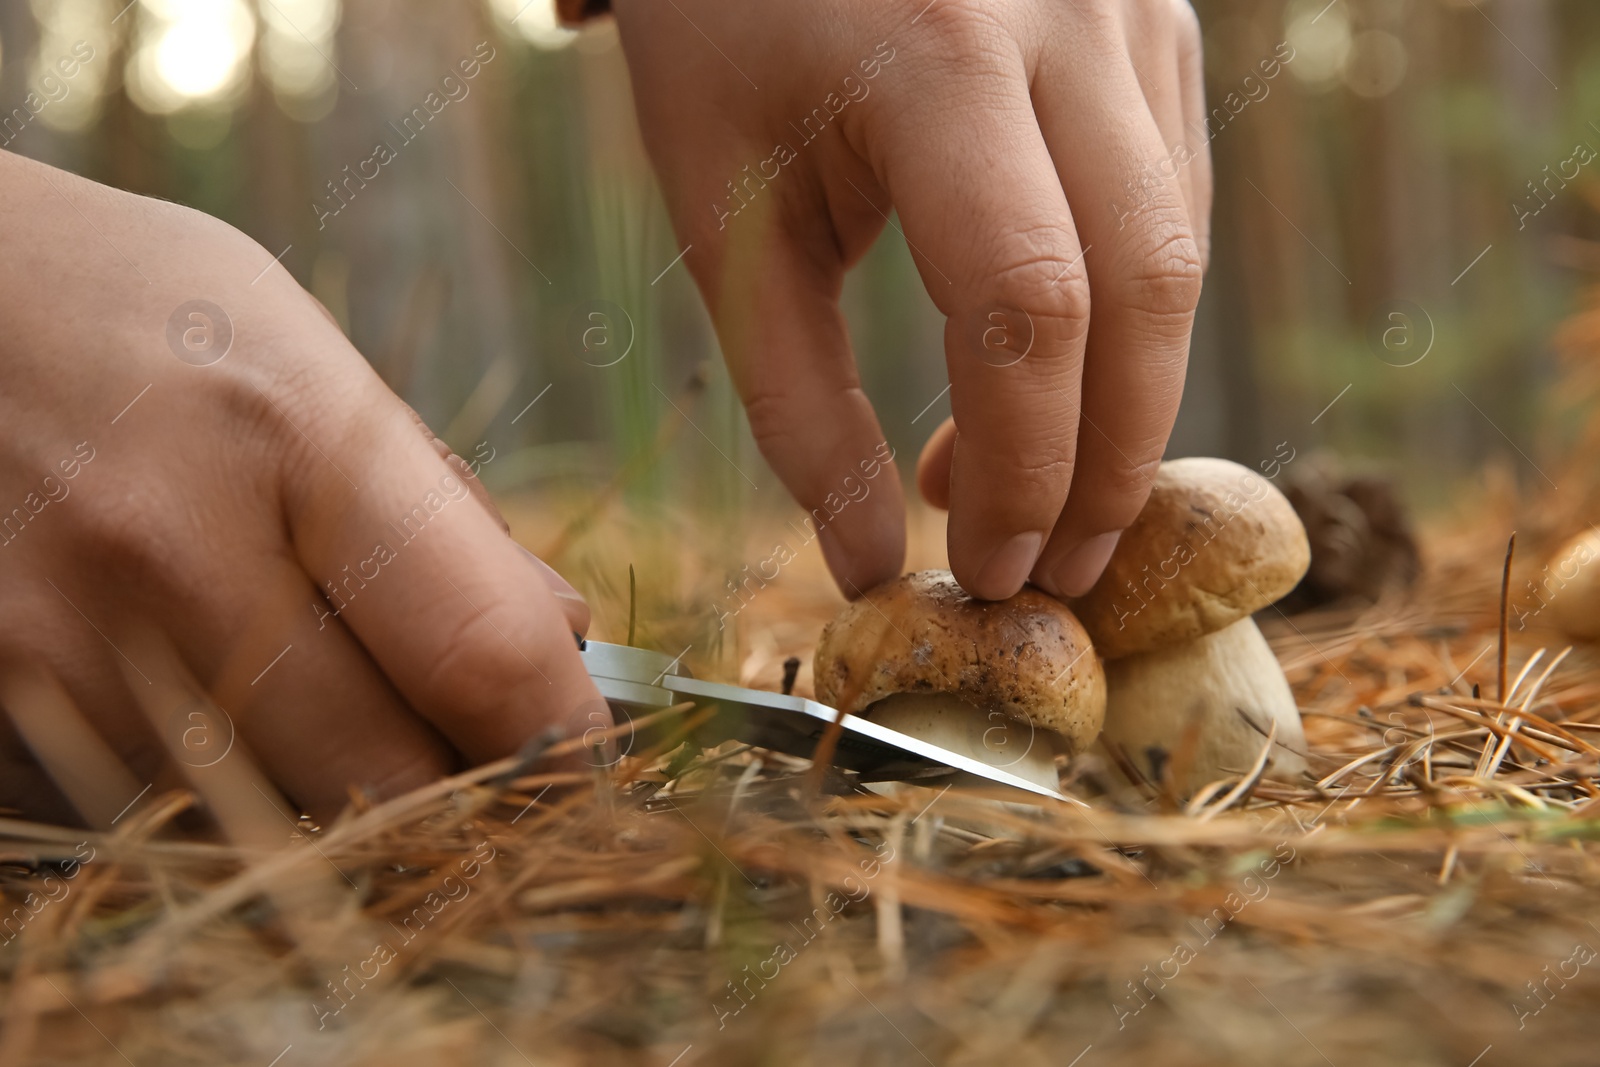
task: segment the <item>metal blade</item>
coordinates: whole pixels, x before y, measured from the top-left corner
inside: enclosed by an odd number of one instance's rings
[[[623,713],[652,711],[689,700],[702,708],[716,708],[714,716],[694,732],[694,741],[708,747],[729,739],[803,758],[810,758],[825,730],[838,717],[835,709],[805,698],[693,679],[673,659],[659,653],[590,641],[585,643],[582,656],[603,696]],[[962,774],[1011,789],[1060,800],[1073,799],[1014,774],[854,715],[845,715],[833,763],[857,772],[866,780],[919,780],[941,775]]]

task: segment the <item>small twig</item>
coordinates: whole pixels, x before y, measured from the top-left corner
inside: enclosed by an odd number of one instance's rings
[[[1509,707],[1511,700],[1515,697],[1523,682],[1531,671],[1543,657],[1546,650],[1539,647],[1519,671],[1515,678],[1511,682],[1506,694],[1502,699],[1502,703]]]
[[[1120,744],[1102,735],[1100,743],[1129,783],[1137,787],[1142,786],[1153,792],[1158,791],[1160,787],[1137,765]]]
[[[1565,726],[1533,712],[1529,705],[1518,710],[1518,715],[1537,727],[1562,740],[1574,751],[1600,754],[1600,748],[1573,733]],[[1497,703],[1484,700],[1461,697],[1446,698],[1417,694],[1413,699],[1415,704],[1426,709],[1443,711],[1461,718],[1467,718],[1458,713],[1464,709],[1473,709],[1481,715],[1488,710],[1500,710]],[[1479,717],[1467,721],[1482,724],[1483,718]],[[1453,738],[1467,735],[1448,735]]]
[[[1498,664],[1498,684],[1497,695],[1502,705],[1508,696],[1507,687],[1509,643],[1509,592],[1516,534],[1514,530],[1508,540],[1502,576],[1500,602]]]
[[[1278,723],[1275,719],[1270,726],[1261,750],[1251,768],[1247,771],[1234,788],[1214,804],[1202,811],[1192,811],[1185,814],[1196,814],[1200,821],[1206,821],[1245,799],[1259,782],[1267,767],[1276,741]],[[1240,713],[1242,717],[1249,718]]]
[[[1525,712],[1534,702],[1542,686],[1571,650],[1570,647],[1554,659],[1531,687],[1520,712],[1514,714],[1506,735],[1500,742],[1482,775],[1483,777],[1494,778],[1512,743],[1512,735],[1516,733],[1526,720]],[[1529,668],[1525,666],[1523,674],[1525,676]],[[1539,649],[1541,656],[1544,650]]]
[[[820,797],[839,742],[843,732],[843,721],[847,714],[847,710],[860,694],[868,679],[866,673],[859,673],[850,679],[836,698],[838,705],[833,720],[827,724],[811,755],[812,766],[804,778],[804,792],[810,798]],[[879,633],[878,639],[866,657],[868,662],[877,661],[890,634],[899,632],[892,625]]]
[[[549,749],[563,740],[564,735],[558,728],[552,727],[531,737],[516,753],[515,762],[504,771],[483,783],[489,788],[497,792],[506,790],[514,780],[525,776],[533,766],[543,759]]]
[[[1459,852],[1458,844],[1452,843],[1447,850],[1437,879],[1438,884],[1442,886],[1448,884],[1456,863]]]
[[[627,645],[635,648],[635,638],[637,611],[636,580],[634,565],[630,563],[628,568],[629,586],[629,608],[627,638]]]
[[[1510,732],[1503,722],[1490,718],[1485,714],[1454,706],[1441,701],[1425,705],[1431,709],[1441,711],[1471,724],[1481,729],[1485,729],[1496,738],[1510,737]],[[1524,735],[1521,740],[1524,745],[1532,750],[1538,755],[1553,762],[1562,762],[1559,749],[1536,742]]]
[[[1326,789],[1350,772],[1368,763],[1394,753],[1399,749],[1400,745],[1389,745],[1384,748],[1363,754],[1345,764],[1321,779],[1316,784],[1317,788]]]

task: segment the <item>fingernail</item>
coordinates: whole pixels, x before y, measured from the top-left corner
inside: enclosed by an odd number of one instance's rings
[[[1056,595],[1064,597],[1082,596],[1090,590],[1103,572],[1119,541],[1122,531],[1118,530],[1094,536],[1083,542],[1070,552],[1052,568],[1046,583]]]
[[[535,565],[556,597],[586,605],[586,601],[579,592],[556,571],[525,547],[519,544],[518,546]]]
[[[979,571],[971,593],[980,599],[999,600],[1009,598],[1021,588],[1036,561],[1043,542],[1043,532],[1034,531],[1016,535],[994,552]]]

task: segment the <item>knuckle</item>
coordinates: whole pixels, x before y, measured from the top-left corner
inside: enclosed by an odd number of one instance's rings
[[[759,448],[781,477],[787,479],[804,473],[792,466],[796,457],[818,454],[816,436],[818,428],[816,419],[807,415],[820,410],[832,411],[850,433],[873,418],[871,404],[859,385],[853,382],[841,382],[830,386],[817,398],[801,404],[792,390],[786,390],[775,383],[747,384],[740,390],[751,433]]]
[[[1125,281],[1125,296],[1127,305],[1156,319],[1179,319],[1186,322],[1192,317],[1200,298],[1204,268],[1200,247],[1192,228],[1185,222],[1166,219],[1152,222],[1133,249],[1133,260]]]
[[[1074,426],[1065,432],[1035,433],[1019,436],[1014,426],[976,419],[969,419],[961,425],[971,425],[973,430],[963,432],[962,447],[967,452],[967,462],[978,470],[1003,472],[1004,496],[1018,507],[1029,508],[1048,498],[1055,498],[1058,505],[1072,477],[1076,459],[1076,435]],[[1038,405],[1022,420],[1030,425],[1041,425],[1041,418],[1057,414],[1049,405]]]
[[[104,572],[116,575],[118,582],[127,588],[148,593],[165,590],[170,576],[182,572],[179,546],[191,545],[192,539],[164,529],[163,516],[170,516],[177,510],[171,501],[162,499],[149,487],[129,485],[96,493],[93,502],[86,498],[74,522],[73,538],[93,557]]]
[[[435,781],[449,774],[454,768],[444,752],[430,749],[417,753],[395,765],[385,768],[380,774],[367,784],[369,791],[380,800],[396,797]]]
[[[1119,513],[1114,518],[1131,522],[1142,509],[1161,461],[1159,456],[1142,462],[1119,456],[1105,464],[1097,475],[1101,480],[1101,487],[1106,499],[1112,502],[1112,509]]]
[[[1181,48],[1197,53],[1200,51],[1203,38],[1201,26],[1198,16],[1190,0],[1169,0],[1177,36]]]
[[[781,449],[794,435],[796,428],[792,415],[794,402],[779,390],[760,386],[751,386],[744,391],[743,402],[752,436],[765,455],[774,449]]]
[[[993,294],[999,304],[1018,308],[1034,319],[1056,326],[1055,332],[1069,342],[1079,342],[1087,336],[1091,307],[1090,287],[1081,256],[1071,259],[1054,256],[1036,256],[997,271],[992,278]]]
[[[292,346],[271,341],[251,354],[260,358],[255,366],[240,365],[220,382],[216,404],[239,436],[274,458],[273,468],[284,484],[305,488],[326,482],[337,487],[349,485],[347,472],[405,435],[395,433],[397,422],[411,432],[416,424],[387,391],[352,382],[300,357]]]
[[[264,388],[254,380],[257,376],[254,368],[243,369],[237,364],[217,377],[211,385],[215,392],[209,399],[229,427],[234,428],[240,438],[245,440],[258,439],[265,433],[275,433],[284,422],[283,405],[288,404],[291,398],[286,394],[275,404],[269,397],[270,382]]]
[[[185,205],[163,201],[151,207],[158,219],[165,219],[165,225],[185,242],[199,242],[208,252],[248,263],[272,256],[260,242],[236,226],[198,209]]]
[[[1044,489],[1053,489],[1062,486],[1072,473],[1074,465],[1074,455],[1067,449],[1040,444],[1030,455],[1018,457],[1014,462],[1012,471],[1022,484]]]
[[[966,0],[950,0],[934,5],[921,14],[919,21],[947,47],[966,53],[987,49],[1006,34],[1005,29],[987,5]],[[906,6],[915,14],[922,6],[922,0],[911,0]]]
[[[522,629],[506,619],[494,626],[484,614],[463,615],[442,638],[439,654],[424,679],[423,690],[435,708],[449,708],[454,715],[472,724],[509,721],[533,684],[542,685],[536,665],[519,649],[537,649],[537,644],[522,633]]]
[[[315,440],[330,441],[329,435],[320,431],[317,406],[305,402],[294,370],[290,370],[281,382],[257,381],[261,376],[256,368],[246,369],[239,365],[217,378],[212,403],[236,439],[276,459],[270,470],[288,483],[301,484],[326,462],[309,442]],[[362,424],[363,416],[358,416],[347,423],[346,432]]]

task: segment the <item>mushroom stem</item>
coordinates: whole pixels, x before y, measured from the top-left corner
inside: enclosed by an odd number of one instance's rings
[[[1180,740],[1193,727],[1197,737],[1186,767],[1174,767],[1174,788],[1187,795],[1214,781],[1246,772],[1260,754],[1274,722],[1278,726],[1266,773],[1282,779],[1304,772],[1306,744],[1299,713],[1280,665],[1253,620],[1247,616],[1218,631],[1167,648],[1114,660],[1107,664],[1108,699],[1103,738],[1119,747],[1141,772],[1158,781]]]

